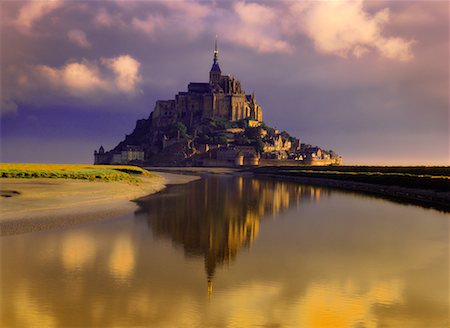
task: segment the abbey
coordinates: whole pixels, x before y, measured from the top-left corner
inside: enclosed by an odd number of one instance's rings
[[[291,136],[286,132],[270,127],[262,121],[262,109],[255,99],[254,93],[250,95],[245,93],[239,80],[227,75],[223,75],[219,63],[217,43],[216,39],[212,66],[209,73],[209,82],[192,82],[188,84],[188,90],[176,94],[173,100],[158,100],[148,118],[138,120],[132,133],[127,135],[114,149],[107,151],[102,147],[94,152],[95,164],[124,164],[177,166],[181,165],[200,166],[214,166],[279,165],[283,163],[287,165],[340,165],[343,159],[333,151],[329,151],[307,144],[301,143],[299,139]]]
[[[260,105],[256,101],[254,94],[248,96],[242,88],[240,81],[228,75],[223,75],[219,64],[218,55],[217,40],[216,40],[212,67],[209,74],[209,82],[203,83],[193,82],[189,83],[187,92],[179,92],[173,100],[161,100],[157,101],[152,118],[152,123],[154,127],[162,127],[167,126],[176,122],[181,122],[188,127],[200,122],[205,119],[221,119],[235,121],[249,118],[261,122],[262,120],[262,110]]]

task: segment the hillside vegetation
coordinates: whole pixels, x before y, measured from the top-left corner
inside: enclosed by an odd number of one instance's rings
[[[126,181],[135,183],[140,182],[139,176],[156,177],[153,173],[136,166],[93,165],[85,164],[35,164],[8,163],[4,164],[0,164],[0,178],[45,178],[68,179],[79,179],[93,181]]]

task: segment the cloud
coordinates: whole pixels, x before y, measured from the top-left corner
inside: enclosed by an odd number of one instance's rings
[[[96,27],[107,28],[122,28],[127,26],[127,25],[124,21],[121,14],[119,13],[112,13],[103,7],[102,7],[97,10],[97,11],[94,16],[92,21],[94,26]],[[130,4],[133,2],[129,1],[126,3]]]
[[[218,33],[221,40],[263,53],[286,53],[291,51],[292,47],[276,27],[278,17],[280,13],[272,7],[255,3],[239,2],[234,3],[230,8],[221,8],[213,3],[201,3],[194,1],[169,1],[158,3],[158,7],[142,18],[142,14],[150,10],[141,8],[139,15],[135,15],[127,25],[132,28],[145,33],[153,37],[170,37],[176,39],[182,36],[190,40],[197,39],[212,32]]]
[[[33,72],[35,76],[34,82],[41,83],[52,89],[61,89],[73,96],[83,97],[88,96],[94,96],[99,92],[107,92],[112,93],[118,91],[127,94],[134,94],[138,89],[138,85],[142,80],[139,72],[140,64],[137,60],[127,54],[112,58],[100,58],[100,65],[95,61],[82,60],[81,62],[74,62],[68,63],[60,68],[56,68],[45,65],[38,65],[33,67]]]
[[[411,49],[413,42],[395,36],[391,37],[383,35],[384,27],[390,22],[390,13],[388,9],[382,9],[373,14],[366,12],[363,5],[363,0],[347,1],[340,1],[334,0],[319,2],[290,2],[278,4],[238,1],[227,7],[220,7],[215,4],[200,4],[194,1],[168,2],[163,4],[169,10],[167,15],[162,15],[153,12],[144,19],[134,17],[131,24],[134,28],[153,35],[157,32],[158,28],[165,31],[179,32],[198,37],[203,34],[213,31],[219,34],[220,38],[227,42],[251,49],[260,53],[292,53],[294,48],[292,39],[305,35],[313,41],[318,52],[337,55],[345,58],[352,56],[359,58],[375,49],[384,58],[402,61],[410,61],[413,57]]]
[[[212,13],[213,6],[203,4],[199,2],[186,0],[182,0],[178,1],[170,1],[164,2],[165,6],[169,9],[173,10],[184,15],[189,19],[202,19]]]
[[[116,77],[115,82],[116,87],[123,92],[128,93],[134,93],[137,89],[137,85],[143,80],[139,73],[140,63],[135,59],[129,55],[123,55],[118,57],[109,59],[102,59],[102,63],[109,68],[114,72]]]
[[[83,31],[75,29],[71,29],[67,34],[69,41],[83,48],[89,48],[91,47],[91,43],[88,40],[86,35]]]
[[[97,25],[106,27],[110,27],[113,23],[113,19],[109,13],[107,12],[105,8],[100,8],[94,18],[94,23]]]
[[[321,53],[337,55],[343,58],[355,57],[360,58],[371,52],[375,51],[384,58],[406,62],[413,58],[412,47],[415,42],[395,35],[389,36],[385,33],[386,27],[395,20],[390,18],[391,12],[383,5],[368,5],[362,0],[301,1],[283,2],[279,3],[267,2],[262,3],[239,0],[226,5],[222,3],[181,0],[175,1],[140,2],[116,1],[96,6],[90,18],[90,23],[97,28],[115,29],[119,28],[126,33],[138,30],[148,35],[154,40],[173,39],[196,40],[208,35],[217,33],[226,43],[233,44],[250,49],[260,53],[293,53],[299,37],[306,36],[312,40],[317,51]],[[16,25],[29,29],[35,22],[62,5],[68,6],[74,10],[79,8],[71,3],[54,0],[46,1],[27,2],[20,7]],[[78,29],[71,29],[68,34],[69,40],[83,48],[89,48],[91,44],[84,33]]]
[[[44,1],[35,1],[27,2],[21,7],[17,18],[15,22],[18,27],[26,29],[30,29],[34,23],[46,15],[63,5],[63,2],[59,0],[48,0]]]
[[[234,9],[241,19],[241,20],[247,24],[255,26],[262,26],[268,23],[272,23],[276,17],[274,12],[271,8],[255,3],[251,3],[239,2],[234,5]]]
[[[213,7],[209,4],[205,4],[194,1],[182,0],[177,1],[171,1],[157,2],[156,8],[143,6],[137,10],[129,25],[132,28],[153,36],[158,32],[160,36],[165,35],[175,38],[180,35],[188,36],[190,39],[198,37],[207,31],[208,24],[206,22],[213,12]],[[148,13],[143,20],[141,17],[143,13]],[[118,2],[121,4],[128,4],[128,2]]]
[[[224,19],[223,16],[217,16],[217,30],[221,32],[220,37],[230,43],[252,49],[260,53],[288,53],[292,51],[292,47],[284,37],[277,25],[278,18],[280,13],[272,7],[256,3],[236,2],[233,7],[233,11],[228,15],[228,19]]]
[[[55,68],[44,65],[39,65],[34,67],[34,72],[38,79],[42,81],[47,86],[54,89],[63,89],[72,95],[81,97],[94,94],[99,91],[107,91],[111,89],[109,81],[101,77],[99,69],[96,64],[86,61],[69,63],[60,68]]]
[[[1,114],[14,114],[17,110],[17,103],[32,103],[36,105],[57,103],[68,96],[94,103],[101,103],[107,100],[110,96],[119,94],[134,95],[140,90],[139,86],[142,79],[140,72],[141,63],[129,55],[120,56],[89,61],[85,59],[77,62],[69,62],[60,67],[54,67],[47,65],[29,65],[25,67],[7,69],[9,83],[2,92]]]
[[[414,41],[409,41],[399,37],[387,37],[383,35],[383,27],[390,21],[390,13],[388,9],[383,9],[372,15],[364,11],[362,0],[348,1],[335,1],[315,2],[301,11],[304,17],[303,27],[305,32],[314,42],[316,49],[320,52],[334,54],[344,57],[352,55],[356,57],[360,57],[371,49],[375,49],[384,57],[395,60],[404,61],[410,61],[413,57],[411,48]]]
[[[381,55],[387,58],[402,61],[409,61],[414,58],[412,53],[411,48],[415,41],[405,41],[404,39],[397,37],[392,37],[388,38],[380,38],[375,41],[375,47],[377,48]]]
[[[154,15],[148,15],[146,19],[141,19],[134,17],[132,20],[131,25],[136,29],[141,31],[145,33],[151,34],[155,32],[157,27],[163,27],[166,25],[164,20],[163,17]]]

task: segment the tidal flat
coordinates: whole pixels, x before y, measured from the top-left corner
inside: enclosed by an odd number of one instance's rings
[[[169,184],[185,183],[197,177],[166,174],[157,175],[143,169],[131,166],[97,166],[81,164],[1,164],[0,172],[14,178],[0,178],[1,195],[0,200],[0,235],[7,235],[59,227],[118,216],[134,210],[137,205],[132,201],[152,194],[161,190]]]
[[[294,327],[448,327],[449,289],[449,216],[445,213],[413,205],[398,204],[384,199],[322,187],[262,177],[227,175],[209,175],[186,184],[171,186],[140,201],[135,211],[120,217],[48,230],[0,237],[2,277],[1,325],[7,327],[37,326],[42,327],[134,327],[139,326],[162,327],[236,327],[259,326]]]

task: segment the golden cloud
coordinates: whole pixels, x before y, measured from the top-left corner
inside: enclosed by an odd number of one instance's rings
[[[411,47],[414,41],[408,40],[398,37],[388,37],[383,35],[383,26],[389,22],[390,14],[388,9],[384,9],[373,15],[371,15],[364,11],[362,0],[355,1],[332,1],[316,2],[312,4],[307,8],[303,10],[304,14],[304,28],[305,32],[314,42],[316,49],[320,52],[334,54],[344,57],[351,55],[356,57],[360,57],[371,49],[375,49],[384,57],[395,60],[404,61],[410,61],[413,57]]]

